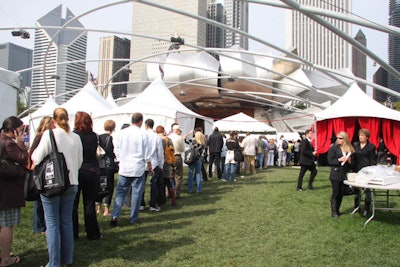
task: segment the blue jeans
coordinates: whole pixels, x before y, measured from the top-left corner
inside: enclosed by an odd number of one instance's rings
[[[141,202],[143,192],[145,183],[144,184],[145,178],[145,172],[139,177],[127,177],[119,175],[117,184],[116,189],[114,204],[113,211],[110,218],[119,218],[126,193],[127,193],[130,186],[132,189],[131,205],[130,216],[130,223],[134,224],[138,221],[139,209]]]
[[[49,198],[41,195],[41,200],[45,214],[46,228],[46,237],[49,257],[49,261],[46,266],[51,267],[58,267],[62,264],[72,264],[73,260],[74,246],[73,225],[72,218],[73,206],[78,187],[77,185],[73,185],[62,195]]]
[[[187,182],[188,188],[188,192],[191,193],[193,192],[193,174],[195,174],[196,181],[197,185],[197,192],[200,193],[202,192],[202,187],[201,172],[202,164],[202,160],[201,157],[198,161],[191,165],[189,165],[188,178]]]
[[[262,153],[257,153],[256,156],[257,160],[258,158],[259,164],[259,169],[261,170],[263,169],[264,153],[264,152]]]
[[[223,176],[225,180],[228,180],[228,177],[230,181],[234,181],[236,179],[234,178],[236,167],[236,163],[227,163],[229,164],[225,164],[224,169],[224,174]]]

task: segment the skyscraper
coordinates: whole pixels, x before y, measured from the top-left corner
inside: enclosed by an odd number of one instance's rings
[[[133,2],[132,28],[132,32],[136,34],[146,35],[167,40],[170,40],[171,37],[180,37],[184,40],[185,44],[188,44],[205,47],[206,45],[206,23],[195,19],[137,2]],[[135,60],[154,60],[159,57],[158,53],[167,51],[171,46],[171,42],[162,40],[145,38],[136,36],[132,36],[131,43],[131,58]],[[160,0],[156,3],[174,8],[203,17],[207,17],[207,1],[201,0],[184,1],[168,0]],[[145,62],[137,62],[132,65],[132,74],[129,80],[137,81],[141,81],[143,72],[146,65]],[[134,88],[129,87],[129,91],[134,91]]]
[[[351,46],[344,40],[332,32],[306,16],[296,11],[288,10],[286,14],[287,15],[286,40],[286,46],[289,47],[297,48],[298,55],[315,64],[333,69],[346,68],[350,67],[351,51]],[[351,12],[351,0],[328,0],[324,1],[318,0],[298,0],[297,3],[304,5],[342,13],[346,13]],[[337,28],[351,36],[351,25],[344,21],[328,18],[324,18]]]
[[[367,59],[366,55],[359,51],[354,47],[352,47],[352,71],[355,76],[364,79],[366,79],[366,63]],[[361,29],[359,30],[354,39],[364,46],[366,47],[367,41],[365,36]],[[358,86],[365,92],[366,92],[366,85],[358,82]]]
[[[226,18],[226,24],[231,27],[248,33],[248,20],[249,12],[248,3],[236,0],[224,0],[224,7]],[[226,30],[225,43],[225,47],[228,48],[234,45],[238,45],[247,51],[248,47],[248,38],[232,31]]]
[[[4,43],[0,45],[0,67],[4,68],[11,71],[17,71],[25,69],[28,69],[32,67],[32,50],[12,43]],[[22,79],[21,84],[21,89],[27,86],[31,86],[31,71],[28,71],[20,73]]]
[[[33,66],[43,66],[38,69],[33,70],[32,81],[32,96],[31,104],[34,105],[41,103],[50,96],[56,96],[56,102],[60,104],[64,103],[75,94],[76,89],[83,88],[86,82],[86,62],[63,64],[56,65],[57,63],[81,60],[86,60],[87,34],[84,30],[80,31],[73,30],[63,30],[56,36],[57,29],[46,29],[45,26],[61,27],[76,16],[67,8],[65,18],[62,17],[62,5],[60,5],[36,21],[36,26],[41,28],[35,30],[35,36],[33,58]],[[71,27],[79,27],[83,28],[83,26],[77,19],[67,25]]]
[[[218,27],[213,25],[207,24],[207,32],[206,45],[207,47],[224,48],[225,46],[225,29]],[[216,0],[211,0],[211,1],[208,6],[208,18],[217,22],[225,24],[224,6],[220,3],[217,3]]]
[[[100,60],[109,59],[129,59],[130,53],[130,40],[125,38],[120,38],[116,36],[109,36],[100,38],[100,49],[99,58]],[[99,61],[98,78],[98,83],[105,85],[111,83],[127,81],[129,80],[129,72],[125,70],[119,72],[114,76],[112,76],[124,66],[129,63],[129,60],[126,61],[110,60],[108,61]],[[102,90],[106,98],[109,93],[112,93],[114,98],[118,98],[119,97],[127,94],[127,84],[117,84],[111,86],[103,87]]]
[[[400,71],[400,60],[399,56],[400,52],[400,37],[393,34],[389,34],[389,63],[392,67],[398,71]],[[400,0],[390,0],[389,5],[389,25],[400,27]],[[394,77],[393,75],[389,74],[388,77],[388,87],[396,92],[400,92],[400,80]]]

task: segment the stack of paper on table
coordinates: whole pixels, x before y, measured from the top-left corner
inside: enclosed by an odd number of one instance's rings
[[[392,184],[396,183],[400,183],[400,177],[398,176],[387,176],[383,177],[375,177],[370,179],[368,183],[370,184],[383,185],[383,186]]]

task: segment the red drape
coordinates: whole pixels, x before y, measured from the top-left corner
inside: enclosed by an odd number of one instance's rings
[[[399,139],[400,133],[400,122],[391,120],[383,119],[382,122],[382,133],[384,142],[387,148],[391,153],[397,157],[397,161],[396,164],[399,165],[400,163],[400,137]]]
[[[376,148],[378,148],[380,135],[380,125],[381,119],[379,118],[363,117],[359,117],[358,120],[359,124],[361,128],[365,128],[369,130],[370,131],[370,135],[369,140],[372,144],[374,144]]]
[[[342,118],[334,118],[333,120],[332,118],[335,135],[342,131],[346,132],[348,135],[350,140],[352,140],[354,134],[355,128],[355,122],[356,118],[354,117],[344,117]]]
[[[331,144],[331,140],[330,140],[333,130],[333,124],[331,120],[324,120],[320,121],[317,121],[316,125],[317,131],[316,138],[317,140],[316,145],[317,149],[317,153],[320,154],[326,153],[329,149]]]

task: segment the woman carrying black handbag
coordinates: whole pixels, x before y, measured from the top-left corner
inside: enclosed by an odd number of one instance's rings
[[[103,216],[110,216],[110,207],[114,189],[114,176],[117,171],[118,173],[118,166],[115,160],[116,157],[114,153],[113,138],[111,135],[115,129],[115,122],[112,120],[107,120],[104,124],[104,129],[106,133],[99,135],[99,145],[104,149],[106,153],[103,159],[99,161],[104,163],[100,165],[100,171],[101,175],[107,175],[107,182],[109,185],[109,194],[104,197],[104,207]],[[97,199],[96,204],[96,212],[99,213],[101,212],[101,208],[103,197]]]
[[[17,176],[12,178],[6,177],[0,177],[0,232],[1,238],[0,243],[1,249],[1,266],[8,266],[20,262],[20,258],[17,256],[10,256],[13,233],[13,226],[20,224],[21,214],[20,208],[25,206],[24,191],[24,176],[18,177]],[[14,116],[6,118],[3,122],[0,142],[5,144],[1,148],[1,159],[7,160],[9,162],[18,164],[19,168],[25,168],[28,158],[27,150],[24,144],[23,122],[18,118]]]

